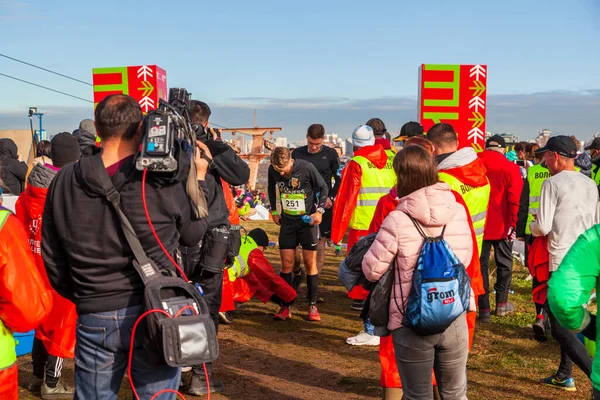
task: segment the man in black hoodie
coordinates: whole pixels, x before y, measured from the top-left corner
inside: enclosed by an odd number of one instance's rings
[[[106,198],[107,194],[102,185],[102,174],[108,174],[120,196],[121,205],[147,255],[162,269],[174,269],[150,229],[142,203],[142,173],[136,169],[134,157],[140,145],[142,114],[139,104],[131,97],[124,95],[111,95],[98,104],[95,114],[97,132],[102,141],[102,149],[76,163],[63,167],[49,187],[42,223],[42,254],[50,283],[60,295],[74,302],[78,312],[75,377],[75,399],[116,398],[127,366],[127,357],[131,346],[130,333],[143,308],[144,285],[132,263],[134,257],[126,239],[116,212]],[[206,218],[198,219],[181,182],[168,184],[162,183],[157,175],[149,174],[145,185],[148,212],[155,225],[156,234],[168,252],[174,256],[179,245],[194,246],[204,236],[208,222]],[[141,347],[142,343],[136,343],[141,348],[133,353],[132,376],[135,387],[146,398],[163,389],[178,389],[181,369],[153,365]],[[196,152],[195,161],[199,186],[207,193],[205,180],[208,162]],[[210,156],[210,152],[204,145],[198,144]]]
[[[211,113],[210,107],[204,102],[193,100],[190,105],[189,114],[193,128],[199,140],[205,144],[211,152],[213,159],[206,176],[206,181],[208,189],[208,230],[206,235],[203,239],[202,248],[195,247],[181,249],[185,259],[187,259],[187,269],[191,271],[190,279],[200,284],[204,292],[204,298],[216,327],[218,331],[219,318],[218,314],[221,302],[224,261],[227,255],[229,247],[229,213],[223,192],[221,179],[231,185],[238,186],[248,182],[250,171],[247,163],[240,158],[231,147],[222,141],[215,130],[208,127]],[[203,366],[193,366],[192,381],[188,393],[192,395],[207,395],[206,381]],[[223,383],[212,376],[212,363],[207,363],[207,368],[210,379],[210,392],[221,392],[225,389]]]
[[[12,139],[4,138],[0,140],[0,165],[2,166],[0,179],[3,183],[5,194],[11,194],[17,196],[21,194],[24,188],[24,185],[27,172],[27,165],[23,162],[19,161],[18,156],[18,147]]]

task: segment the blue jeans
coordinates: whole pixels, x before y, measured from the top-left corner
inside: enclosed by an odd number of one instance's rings
[[[127,369],[132,329],[137,319],[141,314],[142,306],[134,306],[114,311],[79,315],[76,333],[75,366],[75,400],[104,400],[117,399],[120,387]],[[165,365],[157,367],[150,363],[143,348],[140,331],[145,328],[144,324],[140,324],[136,336],[135,349],[132,362],[132,379],[140,398],[149,400],[155,393],[165,389],[178,390],[181,376],[181,368],[173,368]],[[175,399],[177,395],[166,393],[158,397],[159,400]]]

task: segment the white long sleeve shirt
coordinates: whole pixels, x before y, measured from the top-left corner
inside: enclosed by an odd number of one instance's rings
[[[535,221],[529,225],[533,236],[543,236],[548,235],[548,248],[550,256],[549,271],[556,271],[565,255],[579,236],[598,222],[598,190],[593,180],[576,171],[563,171],[545,180],[542,186],[539,213]]]

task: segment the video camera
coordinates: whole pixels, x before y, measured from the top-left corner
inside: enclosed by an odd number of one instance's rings
[[[143,121],[142,129],[143,135],[140,152],[136,161],[136,169],[141,170],[147,170],[151,172],[174,173],[180,174],[182,168],[189,169],[195,146],[195,135],[190,122],[188,112],[191,94],[184,88],[171,88],[169,92],[169,101],[160,100],[158,109],[148,112]]]

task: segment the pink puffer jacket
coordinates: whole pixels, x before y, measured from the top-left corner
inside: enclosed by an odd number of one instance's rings
[[[440,235],[444,226],[446,226],[444,237],[449,246],[463,264],[468,265],[472,258],[473,244],[466,212],[463,206],[456,202],[448,184],[440,182],[434,185],[426,187],[400,199],[396,210],[392,211],[385,220],[374,242],[365,256],[362,265],[363,271],[367,279],[371,281],[378,281],[381,277],[390,267],[395,257],[397,265],[395,276],[395,287],[390,304],[390,318],[388,324],[388,329],[393,330],[401,327],[403,314],[396,304],[402,308],[401,292],[406,302],[412,286],[412,277],[417,261],[423,240],[410,218],[406,214],[410,215],[422,224],[432,237]],[[474,300],[472,299],[470,309],[474,309]],[[402,286],[402,293],[400,287],[400,281]],[[397,298],[395,302],[394,292]]]

